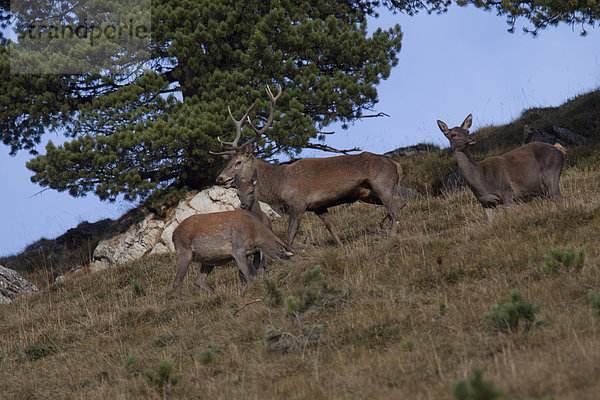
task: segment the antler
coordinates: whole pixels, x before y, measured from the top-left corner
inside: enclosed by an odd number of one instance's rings
[[[235,154],[239,149],[256,140],[269,128],[273,121],[275,108],[275,105],[282,92],[281,85],[278,85],[278,92],[277,96],[274,96],[269,86],[267,85],[266,91],[271,101],[269,117],[265,125],[260,130],[255,127],[248,116],[255,106],[257,101],[248,109],[240,120],[236,120],[233,116],[230,107],[228,106],[229,115],[235,126],[236,130],[236,135],[234,140],[230,142],[223,141],[218,136],[217,139],[221,145],[230,147],[226,151],[220,152],[210,152],[211,154],[218,155],[228,155]],[[241,135],[241,129],[245,120],[247,120],[255,132],[255,136],[242,144],[243,145],[238,145]]]
[[[241,129],[244,122],[248,117],[249,113],[252,111],[256,104],[256,100],[247,110],[244,114],[240,120],[236,120],[233,116],[230,106],[228,104],[228,109],[229,115],[234,124],[236,131],[236,136],[234,140],[230,142],[227,142],[220,139],[218,136],[217,139],[222,146],[228,146],[231,148],[222,152],[214,152],[210,151],[211,154],[218,155],[230,155],[235,154],[238,149],[242,147],[238,145],[238,143],[241,137]]]
[[[270,99],[271,104],[270,107],[270,111],[268,119],[265,125],[261,129],[257,129],[252,123],[248,117],[248,122],[255,132],[257,136],[253,140],[261,136],[271,125],[274,117],[275,105],[282,93],[281,85],[278,85],[278,95],[274,96],[269,86],[267,85],[266,91]]]

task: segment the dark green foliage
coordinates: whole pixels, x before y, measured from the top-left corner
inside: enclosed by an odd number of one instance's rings
[[[165,390],[170,392],[170,388],[178,383],[182,379],[182,374],[173,375],[173,367],[171,363],[166,360],[161,360],[158,365],[156,371],[148,370],[144,371],[144,375],[147,381],[150,385],[154,385]]]
[[[303,350],[307,348],[311,348],[317,346],[324,330],[324,325],[318,324],[311,327],[301,327],[301,335],[293,335],[280,329],[275,328],[268,330],[265,334],[265,340],[268,350],[272,352],[277,352],[286,353],[295,350]]]
[[[178,333],[174,333],[172,334],[168,334],[162,335],[156,339],[152,344],[156,347],[165,347],[168,345],[181,339],[182,335]]]
[[[280,307],[283,302],[282,294],[281,290],[277,288],[276,283],[271,279],[265,279],[264,282],[270,299],[268,303],[270,307]]]
[[[563,250],[556,248],[550,250],[548,254],[544,255],[544,263],[541,268],[545,274],[555,274],[562,270],[568,271],[575,270],[579,270],[584,266],[585,257],[583,248],[579,249],[576,257],[572,249],[568,247]]]
[[[495,387],[493,381],[483,379],[483,374],[481,368],[473,368],[473,376],[468,382],[465,380],[460,380],[456,382],[453,391],[453,397],[458,400],[492,400],[497,399],[502,395],[503,391],[500,389]]]
[[[127,372],[131,372],[133,368],[135,361],[135,356],[131,354],[126,358],[125,368]]]
[[[25,356],[28,360],[33,361],[37,360],[56,353],[58,350],[55,344],[51,342],[47,343],[45,342],[43,343],[37,343],[30,345],[24,349]]]
[[[600,293],[598,292],[590,291],[589,294],[589,299],[594,312],[599,318],[600,316]]]
[[[507,0],[503,1],[487,0],[456,0],[455,4],[462,6],[472,5],[487,11],[493,11],[498,15],[506,16],[509,32],[514,32],[516,22],[521,17],[530,23],[530,27],[524,27],[523,31],[535,35],[542,29],[562,23],[580,27],[582,36],[586,34],[585,25],[594,27],[600,18],[600,5],[594,1],[545,0],[541,1],[531,0]],[[446,11],[453,2],[448,0],[403,1],[394,0],[367,1],[368,5],[382,4],[395,11],[406,13],[412,15],[420,11],[441,13]]]
[[[323,276],[321,272],[321,267],[320,265],[316,265],[313,269],[306,270],[303,274],[302,272],[301,279],[302,283],[306,286],[310,285],[311,282],[315,282],[315,281],[319,282],[323,280]]]
[[[135,295],[139,296],[144,295],[145,295],[145,288],[138,280],[134,279],[131,281],[131,285]]]
[[[209,363],[213,361],[215,357],[215,352],[214,348],[210,345],[208,345],[205,350],[201,353],[199,358],[201,362],[205,364]]]
[[[402,34],[399,26],[367,34],[367,17],[376,13],[367,2],[327,1],[299,2],[287,1],[239,1],[216,2],[209,0],[186,2],[172,0],[151,2],[152,35],[148,43],[152,59],[142,67],[120,60],[115,62],[110,73],[70,75],[12,75],[6,45],[0,49],[0,71],[4,78],[0,84],[0,137],[13,153],[20,150],[34,150],[47,130],[63,133],[72,140],[60,145],[48,143],[45,153],[26,164],[34,173],[32,180],[40,185],[79,196],[92,192],[106,200],[113,200],[122,194],[126,200],[145,199],[153,193],[174,190],[184,187],[199,188],[212,182],[224,164],[223,158],[208,153],[221,150],[217,136],[228,140],[232,127],[227,111],[228,104],[237,118],[257,99],[257,106],[251,117],[256,125],[261,125],[270,105],[264,91],[266,84],[283,86],[283,94],[278,103],[273,126],[259,144],[259,152],[267,156],[277,151],[292,153],[323,138],[320,130],[335,121],[352,122],[370,111],[377,102],[376,85],[388,77],[400,51]],[[64,0],[44,6],[71,8],[73,0]]]
[[[512,332],[516,331],[521,320],[525,320],[524,329],[528,330],[534,325],[539,325],[545,323],[545,320],[536,321],[536,315],[541,309],[543,305],[537,301],[533,303],[524,300],[519,290],[513,289],[511,292],[511,302],[505,303],[501,306],[496,304],[491,307],[491,311],[484,313],[484,320],[489,327],[494,330],[507,332]]]

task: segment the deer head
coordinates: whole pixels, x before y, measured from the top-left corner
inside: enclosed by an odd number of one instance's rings
[[[475,137],[469,133],[468,129],[472,126],[472,116],[473,115],[469,114],[464,121],[460,127],[456,127],[449,129],[447,125],[443,122],[438,119],[437,123],[440,129],[449,140],[450,144],[451,150],[455,151],[459,151],[464,149],[468,146],[472,145],[476,143]]]
[[[271,126],[273,121],[276,103],[282,92],[281,86],[279,84],[277,95],[274,95],[268,85],[266,91],[270,100],[270,110],[268,118],[263,127],[259,129],[254,126],[248,115],[254,107],[256,103],[251,106],[240,120],[235,120],[229,107],[229,114],[236,128],[236,138],[231,142],[225,142],[218,138],[219,142],[225,147],[227,147],[226,151],[211,154],[231,155],[231,159],[216,180],[217,184],[222,184],[226,187],[231,187],[234,182],[234,177],[236,173],[243,179],[249,179],[254,169],[253,165],[254,157],[254,144],[263,133]],[[241,128],[246,119],[256,135],[241,145],[238,144],[241,137]]]
[[[237,193],[242,209],[252,210],[256,199],[255,196],[255,188],[257,181],[257,170],[255,169],[252,175],[250,182],[243,181],[241,177],[237,174],[235,174],[234,179],[235,185],[238,190]]]

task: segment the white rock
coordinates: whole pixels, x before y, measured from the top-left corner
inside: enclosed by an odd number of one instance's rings
[[[0,304],[6,304],[11,302],[20,295],[33,293],[38,291],[37,287],[32,283],[23,278],[18,272],[0,265]]]
[[[94,251],[94,262],[91,267],[93,272],[112,266],[123,264],[138,259],[151,252],[159,240],[165,223],[153,213],[148,213],[142,220],[133,224],[124,232],[102,240],[98,245]]]

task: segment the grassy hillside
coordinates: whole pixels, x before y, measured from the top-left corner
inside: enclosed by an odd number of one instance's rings
[[[563,173],[560,190],[568,200],[563,207],[542,199],[515,206],[509,215],[500,214],[491,227],[483,221],[483,212],[470,191],[464,190],[442,196],[420,195],[406,205],[398,235],[391,237],[378,231],[378,221],[386,214],[382,208],[360,203],[333,210],[333,220],[342,236],[344,248],[336,248],[322,223],[314,216],[303,219],[296,245],[303,250],[288,262],[271,262],[269,275],[277,287],[269,290],[260,276],[240,295],[234,266],[217,267],[209,279],[219,296],[205,294],[191,284],[199,268],[192,267],[184,283],[182,301],[176,299],[172,290],[174,256],[150,258],[112,270],[77,277],[49,287],[42,272],[25,275],[46,290],[0,307],[0,399],[130,399],[134,398],[283,399],[329,398],[336,399],[449,399],[458,380],[472,378],[475,366],[503,392],[502,399],[596,399],[600,390],[600,304],[590,302],[590,292],[600,292],[600,168],[597,153],[570,163]],[[512,327],[493,318],[501,316],[495,306],[511,302],[511,290],[518,289],[525,300],[517,307],[524,317]],[[421,173],[448,167],[452,159],[434,153],[418,157],[430,164]],[[549,251],[558,248],[556,256],[568,249],[586,256],[581,266],[576,260],[554,263]],[[278,221],[274,229],[283,236],[285,221]],[[160,380],[159,363],[168,379]]]

